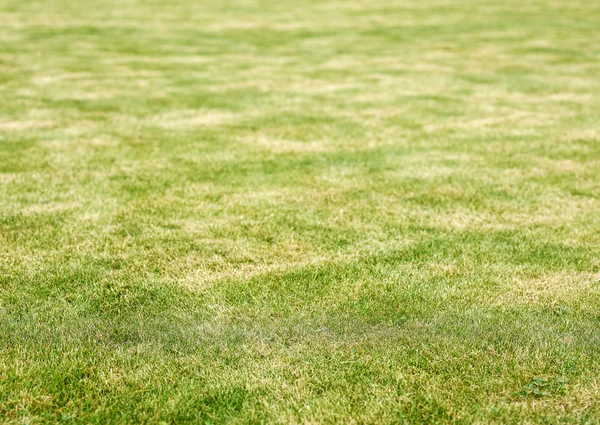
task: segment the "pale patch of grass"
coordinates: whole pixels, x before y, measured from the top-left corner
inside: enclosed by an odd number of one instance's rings
[[[236,114],[210,111],[197,111],[192,110],[188,111],[175,111],[149,118],[149,123],[168,129],[179,129],[184,130],[193,128],[199,126],[211,126],[220,125],[237,121],[236,120]]]
[[[27,120],[23,121],[20,120],[16,121],[0,121],[0,129],[4,131],[14,131],[16,132],[31,129],[36,129],[45,128],[53,126],[53,122],[48,120]]]

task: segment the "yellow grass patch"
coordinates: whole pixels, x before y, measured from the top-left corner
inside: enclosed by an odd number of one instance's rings
[[[0,130],[9,131],[21,131],[35,129],[40,129],[52,127],[54,125],[53,121],[49,120],[12,120],[10,121],[0,121]]]
[[[201,110],[179,110],[155,116],[149,119],[147,123],[167,129],[178,130],[189,130],[195,127],[210,126],[216,126],[234,122],[243,118],[244,115],[228,112]]]

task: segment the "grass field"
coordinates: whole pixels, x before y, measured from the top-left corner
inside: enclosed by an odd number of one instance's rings
[[[10,424],[361,423],[600,424],[600,2],[588,0],[366,0],[292,1],[0,0],[0,422]]]

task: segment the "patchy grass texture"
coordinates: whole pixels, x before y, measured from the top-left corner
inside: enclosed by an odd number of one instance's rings
[[[0,13],[0,421],[8,424],[251,423],[480,423],[599,423],[600,415],[600,2],[585,0],[313,0],[283,1],[1,0]]]

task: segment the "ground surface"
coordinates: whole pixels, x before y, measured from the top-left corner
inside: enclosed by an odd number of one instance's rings
[[[403,423],[599,423],[600,417],[600,2],[586,0],[226,1],[40,1],[0,0],[0,422],[13,423]]]

